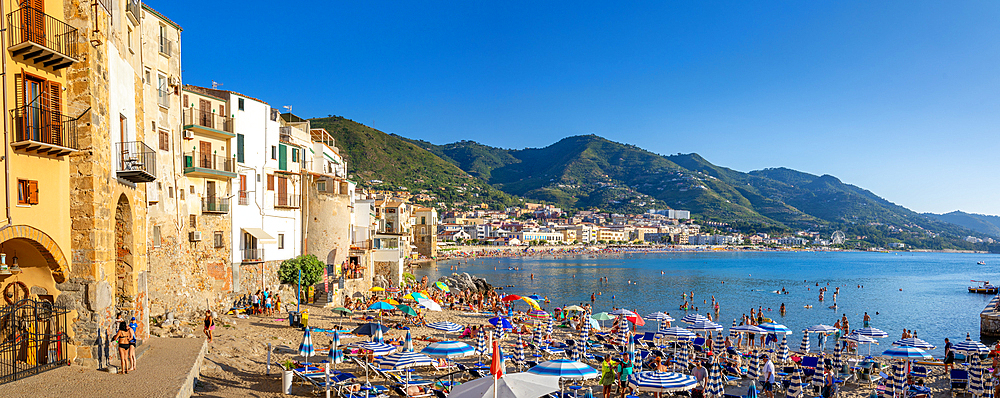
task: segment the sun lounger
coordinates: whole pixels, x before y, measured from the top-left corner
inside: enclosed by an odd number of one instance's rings
[[[390,386],[391,390],[395,393],[402,397],[411,398],[422,398],[437,397],[433,392],[426,392],[422,394],[414,395],[408,395],[403,387],[397,386]]]
[[[967,370],[961,369],[952,369],[950,372],[950,382],[952,390],[957,389],[964,389],[968,387],[969,375]]]
[[[800,364],[803,368],[814,369],[818,366],[819,362],[819,358],[818,357],[814,357],[808,356],[810,357],[802,357],[801,363]]]
[[[457,369],[457,365],[451,361],[445,360],[446,365],[442,366],[439,366],[439,364],[436,360],[433,364],[433,368],[434,367],[436,371],[442,371],[446,370]]]

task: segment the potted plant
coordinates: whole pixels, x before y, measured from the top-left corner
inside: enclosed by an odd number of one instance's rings
[[[287,360],[281,362],[282,370],[282,376],[281,380],[282,384],[282,390],[283,394],[291,394],[291,388],[293,380],[294,375],[293,374],[294,364],[291,360]]]

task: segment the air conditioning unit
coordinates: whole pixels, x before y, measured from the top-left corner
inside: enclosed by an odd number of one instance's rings
[[[193,132],[189,130],[184,130],[183,133],[183,138],[186,139],[193,139]]]
[[[181,82],[179,78],[175,76],[170,76],[168,79],[168,84],[171,86],[180,86],[181,84]]]
[[[202,233],[199,231],[193,231],[189,233],[189,240],[193,242],[197,242],[202,240]]]

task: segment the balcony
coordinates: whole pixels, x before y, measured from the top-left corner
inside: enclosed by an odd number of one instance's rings
[[[274,204],[274,208],[300,208],[300,199],[299,195],[295,194],[285,194],[275,193]]]
[[[249,192],[245,190],[242,190],[238,191],[238,204],[241,205],[248,205],[249,201],[248,199],[249,195]]]
[[[193,107],[189,107],[183,110],[183,128],[198,133],[213,137],[224,139],[235,137],[233,133],[233,121],[231,117],[221,115],[206,111]]]
[[[11,143],[11,147],[17,150],[45,155],[60,157],[74,152],[79,149],[77,141],[77,118],[72,119],[58,112],[34,104],[30,104],[10,110],[13,121],[14,133],[14,142]]]
[[[170,108],[170,91],[161,88],[156,90],[157,92],[157,102],[159,106],[166,108]]]
[[[184,174],[191,177],[207,178],[225,180],[231,179],[236,177],[234,170],[234,160],[226,157],[198,151],[193,151],[184,153]]]
[[[173,41],[168,39],[165,37],[159,37],[159,52],[164,55],[168,57],[172,56]]]
[[[127,16],[133,24],[138,25],[140,24],[141,12],[141,5],[140,0],[127,0],[126,9],[126,14]]]
[[[117,176],[134,183],[144,183],[154,181],[156,178],[155,172],[156,168],[156,158],[154,150],[142,142],[136,141],[116,143],[116,151],[119,155],[117,166]]]
[[[279,141],[287,143],[292,143],[292,134],[291,127],[285,126],[279,128]]]
[[[201,203],[201,209],[203,213],[228,213],[230,209],[230,199],[226,198],[202,198]]]
[[[246,249],[241,249],[242,261],[244,263],[259,263],[264,261],[264,248],[244,248]]]
[[[10,44],[9,49],[14,57],[21,57],[24,62],[31,62],[54,71],[68,67],[79,60],[79,56],[77,47],[79,39],[77,29],[37,9],[30,7],[22,7],[8,14],[8,37]]]

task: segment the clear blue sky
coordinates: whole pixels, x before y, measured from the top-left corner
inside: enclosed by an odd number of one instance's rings
[[[965,211],[1000,215],[1000,2],[849,1],[617,2],[361,2],[305,1],[286,4],[272,1],[210,2],[152,0],[147,3],[183,26],[184,83],[203,85],[222,81],[223,87],[261,98],[275,106],[292,105],[295,113],[305,117],[341,115],[388,132],[441,144],[466,139],[506,148],[543,147],[567,136],[591,133],[663,154],[697,152],[716,164],[743,171],[782,166],[817,174],[831,174],[919,212]]]

